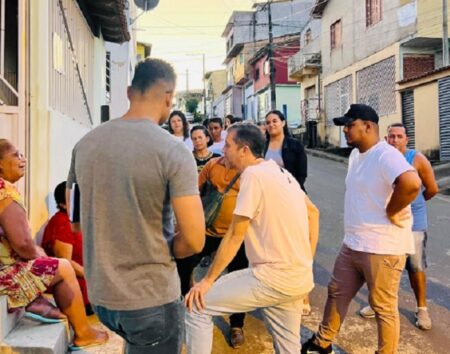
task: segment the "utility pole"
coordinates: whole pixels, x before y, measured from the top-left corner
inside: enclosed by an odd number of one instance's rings
[[[206,119],[206,115],[207,111],[206,106],[206,91],[205,74],[205,53],[202,53],[202,57],[203,71],[203,79],[202,77],[203,85],[203,94],[204,112],[204,119]]]
[[[268,55],[270,75],[270,92],[271,110],[276,109],[276,93],[275,72],[274,51],[273,40],[272,23],[272,19],[271,6],[272,0],[267,1],[268,11],[268,24],[269,34]]]
[[[189,69],[186,69],[186,92],[189,92]]]
[[[443,13],[442,11],[443,17],[443,40],[442,44],[443,52],[443,65],[444,67],[449,65],[449,55],[448,34],[448,11],[447,0],[442,0],[442,7]]]

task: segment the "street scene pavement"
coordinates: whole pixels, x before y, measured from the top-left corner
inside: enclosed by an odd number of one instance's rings
[[[450,223],[450,196],[438,195],[428,203],[429,213],[429,235],[427,247],[428,305],[433,322],[432,330],[425,332],[416,328],[414,324],[415,301],[406,272],[402,276],[399,305],[401,318],[401,333],[399,354],[436,354],[447,353],[450,346],[450,337],[448,333],[450,325],[450,241],[448,230]],[[309,171],[307,182],[307,190],[310,197],[321,211],[321,231],[314,269],[316,287],[310,295],[312,311],[311,316],[303,318],[301,331],[302,341],[306,341],[317,328],[321,319],[327,293],[327,286],[334,262],[342,242],[343,232],[344,183],[347,167],[344,163],[311,156],[308,156]],[[351,303],[348,314],[334,347],[337,354],[370,354],[376,350],[377,332],[375,319],[367,320],[358,316],[358,310],[367,304],[367,290],[364,286]],[[246,342],[240,349],[233,349],[228,342],[229,332],[228,318],[215,318],[213,354],[266,354],[273,353],[272,340],[266,329],[261,315],[256,311],[246,317],[244,330]],[[111,332],[109,344],[100,348],[91,348],[85,353],[100,354],[121,354],[123,350],[123,340]],[[197,275],[206,269],[196,269]],[[95,322],[95,316],[90,319]]]
[[[450,220],[450,197],[438,195],[428,203],[429,217],[429,235],[427,247],[428,274],[428,306],[433,322],[433,328],[426,332],[417,329],[414,324],[415,300],[405,271],[402,276],[399,305],[401,318],[401,333],[399,353],[416,354],[436,354],[447,353],[450,347],[450,336],[448,330],[450,326],[450,246],[449,230]],[[308,177],[306,186],[309,196],[321,211],[321,228],[319,244],[314,269],[316,287],[310,295],[312,310],[311,316],[304,318],[302,328],[302,341],[306,341],[317,328],[322,316],[327,293],[327,286],[335,259],[342,243],[343,231],[344,182],[347,169],[345,164],[308,155]],[[377,332],[375,319],[367,320],[360,317],[357,313],[359,309],[367,304],[367,288],[363,287],[351,304],[348,314],[335,344],[335,353],[362,354],[375,353],[377,341]],[[241,348],[236,350],[231,348],[227,342],[229,327],[223,318],[217,319],[214,331],[214,354],[230,353],[267,354],[273,352],[271,339],[259,314],[255,313],[247,316],[244,329],[247,343]]]

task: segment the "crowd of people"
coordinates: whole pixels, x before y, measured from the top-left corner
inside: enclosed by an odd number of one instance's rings
[[[130,108],[124,116],[101,125],[84,136],[74,147],[68,179],[55,187],[54,196],[58,211],[47,223],[41,247],[33,241],[22,200],[14,185],[25,173],[26,159],[9,140],[0,139],[0,294],[7,294],[9,311],[24,307],[29,318],[46,323],[68,321],[75,333],[70,350],[78,350],[107,342],[107,334],[90,326],[85,316],[95,313],[103,324],[126,340],[126,353],[180,353],[184,344],[189,354],[211,354],[213,343],[212,316],[230,316],[230,343],[234,349],[245,345],[244,321],[246,312],[261,309],[276,353],[333,353],[332,343],[338,333],[351,301],[363,284],[368,286],[370,307],[361,310],[362,317],[376,317],[378,329],[378,354],[396,353],[399,340],[398,292],[401,274],[406,263],[417,302],[417,327],[430,330],[432,324],[426,308],[425,246],[427,238],[426,203],[438,191],[431,166],[425,156],[407,148],[406,128],[400,124],[391,125],[385,140],[380,139],[377,113],[365,104],[353,104],[344,116],[333,119],[335,124],[343,127],[348,144],[354,148],[349,160],[344,211],[345,235],[328,288],[328,298],[318,330],[302,347],[300,335],[301,318],[311,312],[308,295],[314,287],[313,262],[319,237],[319,211],[306,194],[307,157],[302,143],[290,135],[285,115],[277,110],[268,111],[262,124],[249,123],[232,116],[211,118],[191,127],[182,111],[171,111],[176,79],[172,66],[160,59],[146,59],[138,64],[128,94]],[[73,186],[80,190],[80,222],[69,219]],[[206,274],[199,280],[193,271],[197,266],[205,268]],[[53,295],[56,306],[49,301],[46,292]],[[159,126],[168,121],[168,132]]]

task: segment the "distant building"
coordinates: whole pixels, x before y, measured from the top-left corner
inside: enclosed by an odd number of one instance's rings
[[[223,69],[221,70],[210,71],[206,73],[204,78],[205,82],[206,98],[206,109],[207,117],[210,118],[216,115],[214,111],[214,103],[221,94],[226,87],[226,74],[228,73]]]

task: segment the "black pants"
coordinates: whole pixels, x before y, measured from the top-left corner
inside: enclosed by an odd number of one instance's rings
[[[190,288],[190,282],[192,273],[194,269],[199,263],[204,256],[209,256],[218,249],[222,238],[206,236],[205,245],[201,253],[193,256],[182,259],[176,259],[177,267],[181,283],[181,288],[183,296],[186,295]],[[248,261],[245,252],[244,242],[242,244],[236,255],[228,266],[228,272],[231,272],[247,268],[248,266]],[[230,327],[235,327],[242,328],[244,323],[245,313],[241,313],[237,314],[230,315]]]

